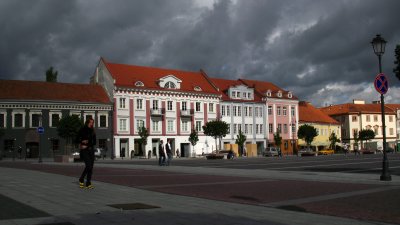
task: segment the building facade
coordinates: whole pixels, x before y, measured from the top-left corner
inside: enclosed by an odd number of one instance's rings
[[[365,101],[359,100],[353,100],[353,103],[350,103],[330,106],[321,108],[324,113],[330,116],[339,122],[341,126],[342,142],[350,146],[350,150],[356,150],[361,149],[360,142],[355,141],[354,134],[364,129],[374,130],[375,138],[369,141],[368,142],[368,148],[381,150],[383,147],[383,132],[381,114],[381,104],[379,103],[366,104]],[[385,110],[386,138],[388,146],[394,148],[396,141],[396,112],[392,108],[385,106]]]
[[[313,106],[308,102],[301,101],[299,104],[299,127],[305,124],[313,126],[317,130],[317,134],[310,146],[316,151],[331,147],[330,146],[331,142],[330,144],[329,138],[333,132],[340,141],[341,139],[341,128],[340,123]],[[300,138],[298,143],[300,148],[305,148],[307,145],[305,141]]]
[[[105,151],[112,148],[112,144],[110,138],[112,132],[111,128],[112,122],[112,105],[102,87],[98,85],[55,83],[32,81],[0,80],[0,124],[0,128],[4,129],[4,133],[0,147],[2,157],[26,157],[30,158],[43,157],[51,157],[66,154],[77,149],[66,149],[66,140],[58,136],[57,130],[57,126],[60,119],[68,115],[78,115],[83,121],[90,117],[95,118],[95,126],[97,137],[97,146],[105,150],[104,152],[109,155],[111,151]],[[44,128],[39,132],[38,127]]]
[[[170,141],[175,154],[186,157],[210,153],[217,148],[214,139],[204,135],[202,128],[208,121],[220,119],[230,124],[229,134],[223,139],[224,143],[234,143],[239,130],[243,131],[247,137],[247,143],[257,144],[259,152],[273,142],[273,133],[280,131],[283,139],[282,149],[289,153],[292,148],[290,144],[295,132],[291,132],[291,126],[296,131],[298,114],[298,100],[289,92],[283,90],[270,83],[240,79],[236,81],[210,78],[204,71],[194,72],[110,63],[101,58],[90,82],[102,85],[114,103],[114,112],[113,117],[114,127],[113,140],[116,157],[131,157],[135,155],[157,155],[160,141]],[[150,135],[146,146],[140,145],[138,130],[142,127],[146,127]],[[196,129],[199,136],[199,141],[195,146],[191,146],[188,139],[192,129]]]

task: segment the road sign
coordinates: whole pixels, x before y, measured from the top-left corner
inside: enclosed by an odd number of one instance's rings
[[[386,94],[388,90],[389,86],[388,85],[388,81],[386,77],[383,73],[381,73],[377,75],[374,82],[375,89],[381,94]]]
[[[44,128],[43,127],[39,127],[38,126],[37,131],[39,134],[43,134],[44,132]]]

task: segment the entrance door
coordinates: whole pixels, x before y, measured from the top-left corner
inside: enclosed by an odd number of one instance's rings
[[[181,157],[190,157],[190,143],[181,143],[181,147],[180,151]]]
[[[120,144],[120,157],[123,158],[128,156],[128,140],[126,139],[121,139]]]

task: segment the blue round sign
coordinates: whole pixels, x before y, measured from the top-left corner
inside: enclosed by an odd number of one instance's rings
[[[44,132],[44,128],[43,127],[39,127],[38,126],[37,131],[39,134],[43,134]]]
[[[386,94],[389,88],[388,83],[388,81],[386,77],[383,73],[381,73],[377,75],[374,82],[375,89],[381,94]]]

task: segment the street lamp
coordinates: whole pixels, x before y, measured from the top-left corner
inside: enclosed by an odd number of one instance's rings
[[[384,96],[381,92],[381,112],[383,132],[383,154],[382,173],[379,180],[384,181],[391,181],[391,177],[389,173],[389,164],[387,156],[386,147],[386,130],[385,121],[384,100]],[[379,73],[383,73],[382,72],[381,58],[385,51],[385,46],[387,42],[378,34],[372,41],[371,43],[373,47],[374,53],[378,56],[379,64]]]

